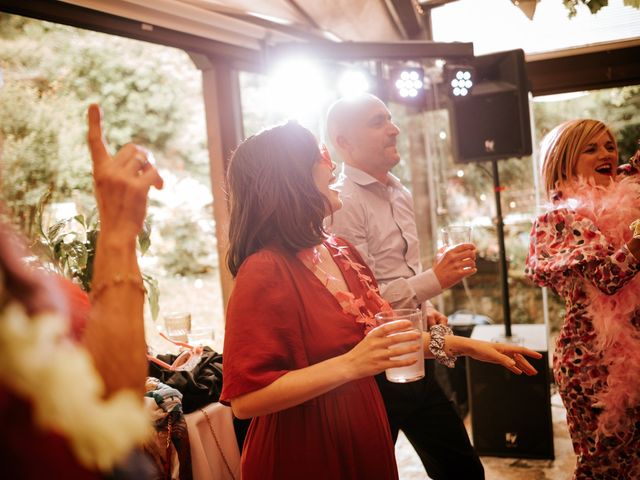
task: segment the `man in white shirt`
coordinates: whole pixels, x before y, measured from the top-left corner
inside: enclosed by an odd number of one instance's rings
[[[446,323],[446,317],[435,310],[428,300],[475,272],[475,247],[471,244],[463,244],[448,250],[432,268],[423,271],[420,264],[419,247],[411,194],[390,171],[400,160],[395,141],[399,131],[384,103],[373,95],[366,94],[352,99],[342,99],[333,104],[327,116],[327,134],[345,163],[336,187],[340,190],[343,207],[334,213],[329,230],[354,244],[375,275],[382,295],[394,308],[423,307],[427,314],[427,324]],[[484,479],[484,469],[470,442],[462,421],[436,381],[431,360],[427,361],[425,379],[407,384],[389,383],[383,374],[376,377],[385,403],[394,441],[401,428],[418,453],[430,477],[434,479]]]

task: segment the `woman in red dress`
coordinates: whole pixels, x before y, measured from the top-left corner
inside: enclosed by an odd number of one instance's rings
[[[353,248],[344,241],[324,234],[323,219],[341,206],[338,193],[330,188],[335,167],[325,150],[322,154],[312,133],[293,122],[263,132],[244,141],[235,152],[229,166],[228,179],[231,206],[229,268],[237,280],[227,308],[224,354],[224,386],[220,401],[230,405],[238,418],[253,418],[242,452],[242,480],[333,479],[397,479],[397,468],[384,406],[373,376],[388,368],[406,366],[414,361],[391,360],[389,347],[419,335],[408,332],[387,336],[408,327],[406,320],[374,327],[374,314],[388,307],[379,295],[373,275]],[[501,364],[517,373],[536,373],[522,355],[539,356],[535,352],[516,346],[493,344],[446,335],[442,349],[442,356],[471,355],[478,359]],[[415,346],[394,348],[394,355],[417,350]],[[431,337],[423,333],[424,341],[428,345]]]
[[[640,390],[638,381],[640,374],[640,314],[638,297],[640,293],[640,252],[640,185],[636,177],[617,177],[618,151],[614,137],[607,126],[597,120],[573,120],[559,125],[546,136],[542,143],[543,181],[551,204],[548,211],[537,218],[533,226],[525,273],[541,286],[549,286],[565,300],[565,319],[558,337],[554,357],[554,374],[567,414],[567,421],[577,459],[574,480],[599,479],[640,479]]]

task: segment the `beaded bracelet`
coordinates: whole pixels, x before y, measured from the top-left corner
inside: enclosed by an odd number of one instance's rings
[[[99,284],[92,288],[90,292],[90,297],[93,302],[110,287],[126,283],[130,284],[145,295],[146,291],[139,276],[133,275],[128,275],[124,276],[117,274],[109,280]]]
[[[434,355],[435,360],[449,368],[454,368],[457,357],[447,355],[444,350],[445,344],[445,336],[453,334],[451,328],[446,325],[441,324],[437,324],[430,327],[430,334],[431,338],[429,344],[429,350]]]
[[[640,219],[633,221],[629,226],[629,228],[632,232],[632,237],[635,239],[640,239]]]

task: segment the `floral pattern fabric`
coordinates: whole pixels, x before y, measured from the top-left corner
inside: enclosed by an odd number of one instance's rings
[[[633,281],[640,268],[640,264],[630,252],[624,242],[615,242],[599,229],[594,220],[569,208],[558,208],[538,217],[533,226],[525,273],[540,286],[550,287],[565,300],[565,317],[557,342],[553,362],[554,376],[567,412],[567,420],[577,460],[574,479],[640,479],[640,408],[632,406],[626,410],[625,428],[614,429],[611,435],[603,435],[599,429],[599,419],[607,405],[602,402],[602,394],[607,392],[610,363],[599,346],[597,323],[600,319],[594,318],[594,301],[602,294],[611,297]],[[638,333],[640,318],[637,311],[624,318],[617,318],[614,310],[610,310],[611,324],[629,322]]]

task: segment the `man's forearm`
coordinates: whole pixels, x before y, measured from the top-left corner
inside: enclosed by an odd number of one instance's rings
[[[394,308],[415,308],[424,302],[440,294],[442,290],[433,270],[429,269],[424,272],[409,278],[400,278],[386,283],[380,284],[380,292],[383,298]]]

